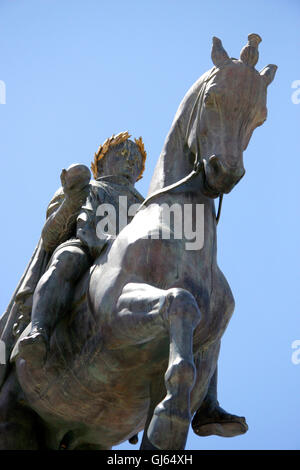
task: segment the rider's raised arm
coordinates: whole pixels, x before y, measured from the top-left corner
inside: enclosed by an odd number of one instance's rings
[[[77,221],[77,226],[76,235],[89,250],[91,256],[94,260],[99,256],[111,237],[107,233],[100,237],[97,233],[97,223],[99,219],[97,216],[97,208],[101,205],[103,193],[100,187],[96,186],[93,180],[90,185],[90,189],[89,194],[85,202],[82,206]]]
[[[89,191],[90,172],[86,165],[73,165],[67,170],[62,171],[61,176],[62,188],[56,192],[54,197],[48,206],[47,215],[47,220],[42,231],[42,238],[44,249],[51,252],[60,244],[75,234],[76,228],[76,220],[82,205],[85,201]]]

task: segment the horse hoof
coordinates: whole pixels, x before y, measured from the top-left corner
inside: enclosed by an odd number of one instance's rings
[[[165,408],[159,404],[155,410],[147,432],[148,438],[155,447],[161,450],[184,450],[185,448],[187,437],[190,421],[190,417],[186,417],[180,416],[175,413],[167,413]]]
[[[206,437],[212,435],[216,435],[222,437],[233,437],[247,433],[248,428],[247,424],[246,426],[241,423],[233,422],[229,423],[212,423],[203,425],[198,428],[193,427],[194,432],[199,436]]]
[[[217,420],[205,422],[200,423],[193,419],[192,426],[193,430],[195,434],[202,437],[206,437],[212,435],[216,435],[222,437],[233,437],[245,434],[248,430],[248,426],[244,417],[232,416],[231,419],[217,421]]]

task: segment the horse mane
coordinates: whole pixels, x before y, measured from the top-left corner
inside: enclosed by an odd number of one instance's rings
[[[201,118],[201,113],[207,84],[216,74],[219,69],[214,67],[203,74],[190,88],[180,104],[173,122],[178,121],[179,126],[183,135],[184,140],[192,150],[198,152],[199,150],[197,142],[195,147],[195,143],[191,142],[191,135],[193,134],[193,130],[197,128],[198,123]]]
[[[196,130],[201,116],[201,112],[207,83],[212,79],[219,69],[214,67],[203,74],[189,89],[180,103],[175,115],[156,165],[150,185],[148,197],[163,187],[168,186],[170,182],[161,186],[162,181],[168,172],[168,168],[174,158],[174,151],[184,153],[184,146],[187,145],[190,150],[195,156],[195,164],[200,156],[200,151],[196,136]],[[175,179],[171,184],[176,183]]]

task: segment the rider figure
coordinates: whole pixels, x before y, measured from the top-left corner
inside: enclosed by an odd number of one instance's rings
[[[30,333],[19,342],[19,353],[24,359],[43,364],[49,345],[49,339],[55,325],[61,316],[67,309],[72,299],[76,283],[93,264],[112,236],[107,233],[99,233],[98,228],[99,218],[96,211],[101,204],[111,204],[119,216],[119,196],[126,196],[128,206],[143,203],[143,198],[134,187],[135,182],[142,177],[146,156],[142,139],[129,140],[130,135],[125,132],[107,139],[95,155],[95,159],[91,166],[95,179],[90,182],[90,171],[85,165],[73,165],[67,170],[63,170],[61,176],[62,188],[55,195],[48,209],[52,214],[48,217],[42,232],[42,239],[45,250],[53,252],[46,271],[40,279],[34,292],[31,319],[32,324]],[[116,235],[118,232],[119,223],[116,223]]]

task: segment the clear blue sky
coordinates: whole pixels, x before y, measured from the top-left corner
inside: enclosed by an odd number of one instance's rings
[[[2,218],[1,225],[1,300],[0,311],[4,311],[37,241],[43,224],[47,203],[58,186],[60,170],[75,162],[89,164],[97,147],[110,135],[127,129],[135,136],[142,135],[149,155],[145,175],[137,187],[146,196],[152,172],[178,105],[187,90],[198,77],[212,66],[210,55],[212,35],[220,37],[229,55],[236,58],[251,32],[259,33],[262,38],[258,70],[270,63],[278,64],[277,75],[268,90],[268,121],[256,130],[244,155],[246,174],[242,181],[224,200],[222,216],[218,230],[218,259],[235,295],[236,310],[223,339],[219,367],[219,397],[221,405],[229,411],[247,416],[249,431],[246,435],[231,439],[215,437],[199,438],[190,432],[186,449],[300,449],[299,433],[300,411],[300,366],[292,363],[292,341],[300,339],[299,298],[299,193],[300,158],[299,124],[300,106],[292,103],[292,82],[300,79],[299,43],[300,25],[300,2],[296,0],[209,1],[187,0],[100,1],[94,0],[0,0],[0,79],[6,83],[6,105],[0,105],[1,137],[0,141]],[[125,442],[120,448],[134,448]]]

